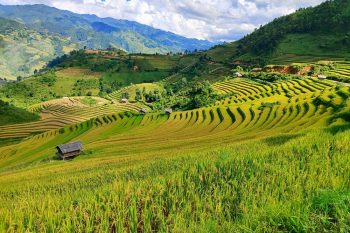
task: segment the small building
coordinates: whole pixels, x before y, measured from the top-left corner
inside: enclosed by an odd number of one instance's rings
[[[236,77],[242,77],[243,75],[239,72],[237,72],[235,73]]]
[[[317,75],[318,79],[327,79],[327,76],[323,75],[318,75],[318,77]]]
[[[125,99],[121,99],[120,102],[120,103],[124,104],[128,103],[128,100],[124,98]]]
[[[118,103],[114,100],[111,100],[112,105],[113,104],[115,104]]]
[[[83,149],[83,146],[81,142],[79,141],[71,143],[59,145],[56,147],[57,151],[57,154],[59,158],[64,160],[68,159],[73,158],[78,155],[80,155]]]
[[[139,114],[143,115],[147,113],[147,110],[143,108],[144,109],[140,109],[139,112]]]
[[[171,108],[166,108],[165,111],[166,114],[170,115],[173,111]]]

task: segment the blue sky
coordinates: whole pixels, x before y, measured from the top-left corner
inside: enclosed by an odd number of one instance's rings
[[[252,31],[259,26],[268,22],[277,17],[291,13],[300,7],[315,6],[325,0],[222,0],[122,0],[0,0],[0,4],[34,4],[39,3],[79,13],[84,13],[95,14],[101,17],[111,17],[119,19],[126,19],[135,21],[188,37],[216,41],[229,41],[238,39]]]

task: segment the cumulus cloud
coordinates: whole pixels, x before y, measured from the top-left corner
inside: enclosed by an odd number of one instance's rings
[[[268,22],[277,17],[291,13],[301,7],[305,7],[317,5],[324,0],[250,0],[148,0],[0,0],[0,4],[44,4],[58,8],[72,11],[78,13],[96,14],[100,17],[111,17],[119,19],[126,19],[135,21],[191,38],[205,39],[213,41],[224,41],[236,40],[249,33],[259,26]]]

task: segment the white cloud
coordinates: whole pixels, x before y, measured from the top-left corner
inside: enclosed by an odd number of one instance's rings
[[[235,40],[252,31],[259,26],[268,22],[276,17],[288,14],[301,7],[313,6],[318,4],[325,0],[239,0],[138,0],[0,0],[0,4],[29,4],[40,3],[71,11],[78,13],[84,13],[95,14],[101,17],[111,17],[119,19],[126,19],[135,21],[161,29],[169,31],[188,37],[211,40],[213,41],[224,40]]]

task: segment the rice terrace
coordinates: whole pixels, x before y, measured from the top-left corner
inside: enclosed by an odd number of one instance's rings
[[[350,232],[350,4],[349,0],[316,1],[312,3],[276,3],[272,1],[250,1],[257,10],[253,13],[242,3],[223,0],[221,4],[206,1],[159,4],[154,1],[127,1],[116,6],[110,1],[76,3],[63,1],[58,10],[53,0],[41,5],[39,1],[16,1],[16,5],[0,0],[0,232],[231,232]],[[179,14],[186,20],[172,29],[179,34],[138,23],[128,13],[140,14],[142,8],[139,4],[174,15]],[[265,17],[264,12],[275,9],[294,12],[288,15],[276,14],[256,30],[242,31],[239,25]],[[190,24],[197,22],[213,29],[209,32],[200,26],[191,29],[197,39],[187,38]],[[204,20],[201,16],[212,17],[211,7],[216,7],[215,20]],[[190,15],[192,5],[203,9]],[[244,13],[245,22],[228,13],[238,15]],[[231,19],[232,23],[217,25],[222,20]],[[154,19],[146,10],[143,17]],[[78,6],[83,14],[74,13]],[[163,15],[158,20],[171,20]]]

